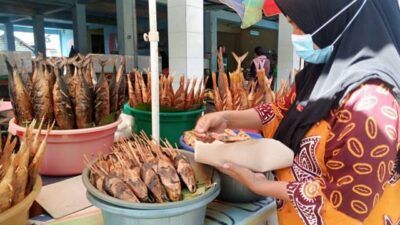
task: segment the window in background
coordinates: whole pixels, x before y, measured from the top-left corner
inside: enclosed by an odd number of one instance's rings
[[[4,24],[0,24],[0,51],[6,51],[7,49],[7,45],[5,32],[5,28]]]
[[[33,28],[30,26],[22,26],[14,25],[15,48],[16,50],[17,51],[30,51],[34,56],[34,51],[35,47],[34,42]]]
[[[68,56],[70,48],[73,43],[73,31],[67,29],[49,28],[45,28],[46,53],[47,57],[53,57]],[[33,30],[32,26],[23,26],[15,25],[14,28],[15,43],[16,47],[16,51],[31,51],[34,56],[35,47]]]

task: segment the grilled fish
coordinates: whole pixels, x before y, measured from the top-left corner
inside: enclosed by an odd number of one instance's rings
[[[125,181],[139,200],[141,201],[139,202],[150,202],[149,196],[148,195],[148,191],[147,187],[140,177],[140,167],[136,167],[131,169],[126,169],[124,172]]]
[[[15,64],[13,68],[7,59],[5,59],[7,65],[9,76],[9,92],[11,98],[15,116],[17,121],[16,122],[21,125],[28,122],[32,121],[33,117],[33,109],[30,96],[29,95],[25,88],[21,77],[17,70],[16,66]]]
[[[112,75],[109,86],[109,92],[110,100],[109,105],[110,103],[110,112],[115,112],[117,107],[118,102],[117,89],[118,89],[117,84],[117,79],[116,75],[117,73],[116,66],[116,62],[114,62],[113,68],[114,72]]]
[[[185,80],[186,80],[184,76],[181,76],[180,78],[180,82],[179,87],[175,94],[174,99],[173,105],[175,108],[183,110],[185,107],[185,100],[186,96],[185,87]]]
[[[82,72],[85,80],[86,80],[86,82],[92,91],[93,89],[94,91],[94,86],[92,77],[91,72],[90,66],[91,62],[91,58],[89,56],[85,56],[87,57],[84,57],[83,64]]]
[[[185,109],[188,109],[193,105],[194,101],[194,94],[195,88],[197,84],[197,79],[194,79],[192,83],[192,84],[191,88],[186,97],[185,102]]]
[[[50,91],[50,96],[51,102],[53,99],[52,92],[56,79],[54,72],[55,64],[49,60],[48,59],[45,63],[45,72],[44,72],[46,80],[48,81],[48,83]]]
[[[56,81],[53,88],[53,95],[54,113],[57,124],[60,129],[71,129],[75,128],[75,117],[74,110],[68,89],[64,81],[59,73],[58,69],[55,70]]]
[[[183,182],[184,182],[190,192],[194,193],[197,189],[197,185],[194,171],[190,164],[188,160],[185,156],[174,149],[172,147],[167,140],[167,148],[164,149],[168,155],[174,163],[175,168]]]
[[[132,78],[131,80],[129,76],[132,74],[128,74],[127,77],[128,75],[127,81],[128,85],[128,89],[129,103],[130,107],[135,107],[138,103],[138,101],[136,97],[134,89],[134,85],[132,83]]]
[[[126,184],[119,178],[115,176],[110,176],[105,178],[104,185],[104,190],[110,195],[116,198],[130,202],[140,203],[138,202],[140,202],[135,195],[130,189],[127,184]]]
[[[99,124],[102,119],[110,114],[110,93],[108,83],[105,76],[104,71],[104,69],[105,61],[104,64],[100,64],[102,65],[102,71],[95,87],[95,117],[95,121],[96,125],[100,125]]]
[[[92,93],[89,86],[83,76],[82,71],[82,64],[83,63],[79,62],[74,64],[77,68],[77,78],[76,76],[77,83],[75,91],[76,94],[75,99],[76,97],[75,113],[76,119],[76,123],[78,128],[88,128],[93,126],[93,98]]]
[[[121,59],[121,63],[118,69],[117,76],[117,101],[116,110],[117,114],[119,114],[123,105],[125,101],[126,83],[126,78],[124,75],[125,61],[123,57]]]
[[[28,67],[27,69],[24,65],[24,61],[22,60],[21,59],[22,71],[21,76],[26,90],[31,98],[32,100],[33,98],[33,86],[32,79],[28,72]],[[33,67],[32,68],[33,70]]]
[[[139,73],[141,72],[135,71],[135,87],[134,87],[136,98],[139,104],[144,103],[148,103],[143,100],[145,100],[142,94],[140,82],[140,77],[143,76]]]
[[[149,163],[144,163],[141,168],[141,177],[144,182],[148,188],[150,190],[156,201],[156,202],[161,203],[168,201],[168,198],[166,194],[166,191],[159,178],[155,171],[153,170],[152,165],[148,164]]]
[[[53,111],[51,95],[51,91],[48,80],[46,78],[43,70],[43,66],[42,62],[38,62],[36,66],[37,73],[35,79],[34,81],[33,79],[34,89],[33,88],[34,92],[33,107],[35,116],[35,119],[39,121],[43,118],[44,118],[45,123],[52,121],[53,121]]]

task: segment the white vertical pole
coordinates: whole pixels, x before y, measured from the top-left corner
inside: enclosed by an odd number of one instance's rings
[[[152,117],[152,137],[157,141],[161,140],[159,138],[159,80],[158,47],[159,35],[157,29],[157,19],[156,0],[149,0],[149,13],[150,31],[148,35],[148,39],[150,42],[151,71],[152,78],[151,81],[151,95]]]

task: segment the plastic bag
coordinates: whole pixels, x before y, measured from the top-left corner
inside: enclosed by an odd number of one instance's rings
[[[262,18],[263,8],[264,4],[264,0],[244,0],[243,2],[245,10],[244,11],[244,16],[243,16],[241,28],[244,29],[245,29],[255,24],[261,20]]]

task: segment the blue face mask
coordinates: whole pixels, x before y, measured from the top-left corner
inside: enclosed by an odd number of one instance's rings
[[[361,11],[367,0],[365,0],[359,9],[342,32],[334,41],[331,45],[321,49],[314,49],[314,43],[312,37],[316,34],[341,14],[359,0],[354,0],[340,11],[324,24],[314,32],[311,34],[298,35],[292,34],[292,42],[297,55],[304,59],[307,62],[314,64],[322,64],[327,62],[332,54],[336,43],[350,26],[355,19]]]

